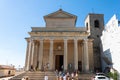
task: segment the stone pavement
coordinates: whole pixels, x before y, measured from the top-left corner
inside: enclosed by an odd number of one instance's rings
[[[8,80],[14,76],[12,76],[10,77],[0,78],[0,80]]]
[[[0,78],[0,80],[8,80],[13,77],[15,76],[13,76],[9,76],[11,77],[6,77]],[[20,71],[22,72],[16,72],[16,74],[14,75],[16,76],[24,72],[25,71]]]

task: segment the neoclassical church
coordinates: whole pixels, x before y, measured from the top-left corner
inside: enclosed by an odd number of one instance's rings
[[[45,16],[44,17],[45,22],[46,26],[44,27],[32,27],[32,31],[31,32],[27,32],[29,33],[30,37],[25,38],[27,42],[26,59],[25,63],[25,67],[26,71],[30,70],[31,68],[31,67],[37,70],[42,70],[46,64],[47,65],[48,65],[47,71],[61,70],[78,70],[82,72],[86,72],[98,70],[101,70],[101,51],[100,46],[101,40],[100,42],[100,37],[104,28],[104,18],[103,14],[96,14],[94,13],[90,14],[89,13],[85,19],[85,27],[76,27],[76,24],[77,16],[69,13],[60,9],[57,11],[52,13]]]

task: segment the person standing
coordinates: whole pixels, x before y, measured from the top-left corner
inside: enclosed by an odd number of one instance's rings
[[[63,77],[63,80],[66,80],[66,73]]]
[[[48,76],[46,75],[45,74],[44,80],[48,80]]]
[[[71,74],[72,80],[74,80],[74,73],[72,72]]]

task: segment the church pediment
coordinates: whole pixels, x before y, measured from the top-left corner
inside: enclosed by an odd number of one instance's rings
[[[49,14],[43,17],[46,18],[76,18],[76,16],[67,12],[66,12],[61,9],[53,13]]]
[[[74,27],[76,22],[76,18],[78,18],[74,15],[64,11],[61,9],[60,9],[57,11],[52,13],[45,16],[44,15],[44,19],[46,23],[46,27]]]

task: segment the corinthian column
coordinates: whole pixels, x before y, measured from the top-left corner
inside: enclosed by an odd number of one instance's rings
[[[35,43],[36,42],[32,41],[32,49],[31,60],[31,66],[33,66],[33,62],[35,49]]]
[[[39,53],[39,70],[43,69],[42,68],[42,64],[43,56],[43,40],[40,40]]]
[[[36,70],[37,66],[37,60],[38,62],[37,58],[38,54],[37,56],[38,50],[38,43],[35,43],[35,49],[34,54],[33,65]]]
[[[29,61],[29,47],[30,41],[26,39],[27,40],[27,44],[26,55],[25,68],[25,70],[29,70],[29,63],[28,65]]]
[[[49,69],[52,70],[53,68],[53,39],[50,39],[50,45],[49,58]]]
[[[30,70],[31,62],[32,49],[32,41],[30,38],[29,45],[28,58],[28,64],[27,62],[28,67],[27,65],[27,70]]]
[[[88,50],[88,40],[86,40],[88,39],[84,40],[83,44],[84,42],[84,56],[83,54],[84,58],[84,72],[89,72],[89,63]]]
[[[76,37],[74,40],[74,66],[75,70],[78,70],[78,45]]]
[[[67,64],[68,66],[67,59],[67,39],[64,39],[64,70],[67,70]]]

